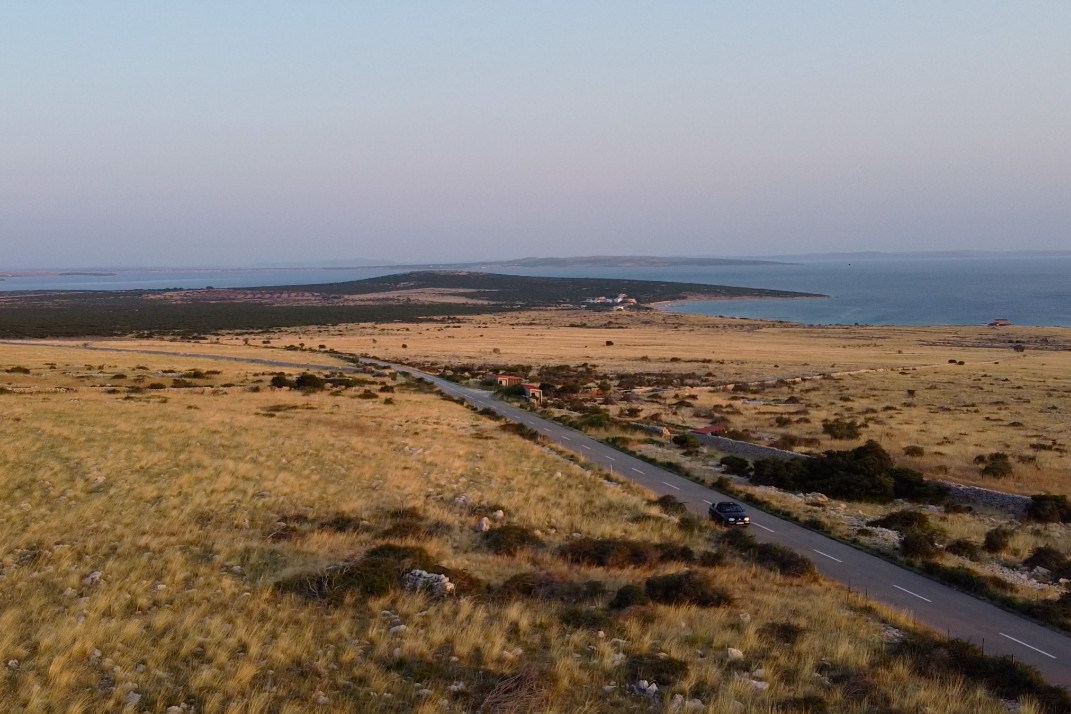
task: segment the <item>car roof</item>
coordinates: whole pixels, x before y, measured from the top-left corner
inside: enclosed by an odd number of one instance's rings
[[[738,504],[734,502],[719,502],[715,507],[721,510],[743,510],[743,508]]]

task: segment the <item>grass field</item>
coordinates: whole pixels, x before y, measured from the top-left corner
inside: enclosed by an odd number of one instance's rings
[[[697,711],[962,712],[1003,713],[1006,706],[976,683],[930,670],[891,643],[888,625],[909,629],[904,620],[811,578],[789,578],[741,561],[701,527],[688,529],[650,503],[648,495],[585,470],[553,451],[502,430],[497,423],[419,388],[390,380],[307,393],[268,387],[268,370],[210,359],[94,353],[58,348],[0,345],[5,387],[0,396],[0,655],[6,667],[0,686],[4,712],[279,712],[646,711],[672,708],[672,694],[703,700]],[[460,593],[442,600],[355,578],[326,594],[312,587],[387,543],[411,549],[408,556],[446,569]],[[717,554],[698,562],[649,562],[636,568],[568,563],[558,551],[580,537],[634,539]],[[722,607],[655,603],[611,611],[605,607],[619,587],[688,568],[700,574],[707,587],[733,600]],[[526,533],[530,544],[514,553],[496,552],[474,525],[491,513],[492,534]],[[659,681],[656,697],[629,692],[639,678]],[[535,591],[517,586],[532,572],[551,586]],[[142,383],[182,379],[195,386],[144,388]]]
[[[921,447],[921,456],[904,456],[905,465],[956,481],[1027,494],[1042,492],[1071,494],[1071,461],[1067,434],[1071,428],[1071,330],[1053,328],[913,327],[818,327],[673,314],[625,314],[546,311],[464,318],[445,323],[358,324],[323,330],[282,331],[271,336],[273,346],[320,346],[438,368],[459,365],[536,368],[552,365],[587,365],[612,383],[623,374],[679,375],[680,397],[698,396],[691,410],[650,403],[643,413],[658,412],[683,425],[702,426],[711,407],[731,408],[730,421],[734,428],[749,429],[771,441],[783,435],[822,439],[822,448],[841,448],[859,443],[830,440],[822,433],[822,420],[842,418],[868,423],[860,439],[876,439],[896,454],[911,446]],[[982,475],[974,457],[1005,451],[1016,466],[1011,475],[1000,479]],[[723,392],[723,386],[738,384],[749,393]],[[793,424],[777,426],[776,417],[790,418]],[[668,404],[675,402],[672,391],[662,398]]]

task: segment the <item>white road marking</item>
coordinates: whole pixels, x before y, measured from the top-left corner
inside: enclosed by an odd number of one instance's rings
[[[703,502],[709,505],[713,505],[713,503],[711,501],[703,500]]]
[[[664,481],[661,482],[664,483],[664,484],[679,491],[680,489],[681,488],[671,483]]]
[[[812,549],[817,553],[832,560],[839,563],[843,563],[843,561],[817,549]]]
[[[933,601],[929,599],[895,584],[892,584],[895,588],[927,602],[932,603]]]
[[[570,437],[564,435],[561,435],[562,440],[571,441]]]
[[[605,458],[610,461],[615,461],[615,459],[613,457],[606,455]]]
[[[586,445],[583,445],[582,443],[581,448],[589,450],[591,450],[591,447]]]
[[[1008,635],[1002,632],[1001,631],[1000,635],[1019,644],[1029,648],[1042,654],[1052,659],[1057,659],[1057,657],[1040,649]]]
[[[645,475],[645,474],[646,473],[641,470],[634,467],[632,467],[632,470],[638,473]]]
[[[772,529],[768,527],[753,521],[752,520],[751,524],[772,533],[777,532]]]

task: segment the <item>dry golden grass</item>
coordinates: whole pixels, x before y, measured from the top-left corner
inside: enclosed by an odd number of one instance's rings
[[[698,394],[697,408],[733,407],[732,425],[773,439],[782,434],[823,439],[822,448],[839,448],[860,443],[829,441],[821,432],[821,421],[838,417],[870,422],[862,438],[874,438],[898,455],[905,446],[922,446],[924,456],[903,459],[905,465],[951,480],[1019,493],[1071,493],[1071,460],[1066,435],[1071,427],[1071,350],[1035,350],[1044,340],[1050,346],[1071,345],[1071,330],[1054,328],[808,326],[660,313],[533,312],[461,318],[457,323],[365,324],[271,334],[271,347],[324,344],[333,349],[429,366],[590,364],[607,377],[634,372],[690,375],[698,384],[749,384],[762,391],[751,399],[702,388],[681,388],[680,395]],[[1017,466],[1012,477],[998,479],[982,476],[973,458],[996,451],[1008,452]],[[706,423],[691,410],[675,410],[653,403],[643,413],[658,412],[686,426]],[[781,428],[773,424],[777,415],[810,420]],[[1025,340],[1030,346],[1023,354],[1011,351],[1011,340]],[[790,396],[802,404],[777,404]],[[245,338],[222,338],[237,346]]]
[[[67,375],[83,361],[67,350],[0,346],[0,363],[24,365],[31,374],[4,374],[21,391],[0,394],[0,560],[0,659],[8,665],[0,686],[1,709],[14,712],[162,711],[182,705],[199,712],[474,711],[491,690],[480,688],[522,673],[536,689],[513,691],[548,712],[650,711],[645,700],[626,693],[619,656],[663,653],[689,663],[689,674],[672,690],[704,698],[707,710],[769,712],[784,698],[815,694],[837,712],[868,712],[879,697],[895,710],[997,714],[1004,706],[973,684],[929,679],[883,659],[882,619],[904,624],[888,612],[880,617],[823,583],[787,580],[736,562],[710,570],[710,576],[737,599],[727,609],[653,606],[613,620],[604,635],[563,626],[560,604],[461,597],[438,601],[399,592],[329,608],[272,589],[285,576],[352,557],[383,541],[393,508],[416,508],[430,521],[446,524],[438,536],[399,542],[423,546],[443,565],[467,570],[493,583],[532,568],[616,587],[657,572],[568,566],[548,549],[508,557],[491,555],[479,545],[474,516],[454,499],[501,506],[509,522],[540,529],[551,547],[582,535],[628,537],[709,547],[705,533],[687,534],[631,487],[615,486],[538,445],[500,431],[495,423],[437,396],[401,390],[372,399],[353,398],[357,390],[307,395],[288,390],[248,390],[262,375],[236,365],[221,368],[234,387],[175,389],[161,394],[113,392]],[[91,353],[97,377],[112,370],[220,369],[212,360]],[[729,646],[744,650],[749,666],[766,668],[770,691],[759,694],[736,679],[723,654]],[[823,665],[865,674],[870,698],[823,684],[813,676]],[[285,523],[321,523],[339,513],[358,525],[350,529],[311,528],[295,538],[275,539]],[[763,633],[763,624],[789,621],[804,627],[799,643],[781,645]],[[389,632],[395,619],[406,623],[406,632]]]

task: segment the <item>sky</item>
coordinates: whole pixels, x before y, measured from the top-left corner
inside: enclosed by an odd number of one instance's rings
[[[1071,2],[985,0],[749,2],[444,1],[74,2],[0,2],[0,267],[157,266],[378,261],[417,262],[604,254],[735,256],[837,251],[1069,249],[1071,236]]]

